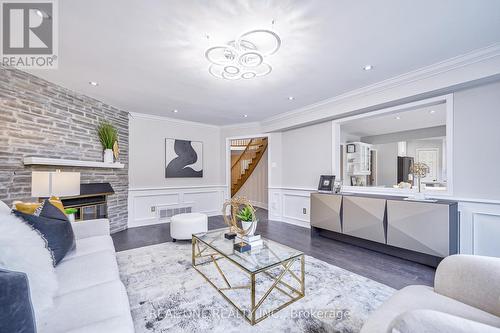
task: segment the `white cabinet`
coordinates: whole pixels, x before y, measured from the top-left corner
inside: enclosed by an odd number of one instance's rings
[[[371,145],[361,142],[346,143],[346,169],[348,174],[356,176],[359,175],[370,175],[371,173],[370,153],[371,149]],[[354,152],[348,152],[348,145],[354,145]]]

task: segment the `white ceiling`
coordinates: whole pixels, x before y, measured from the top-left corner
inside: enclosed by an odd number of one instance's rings
[[[353,120],[346,122],[341,125],[341,130],[346,133],[361,137],[385,134],[431,127],[446,125],[446,104],[437,104],[439,105],[428,106],[416,109],[410,111],[400,112]]]
[[[144,1],[122,0],[59,0],[60,26],[60,53],[58,70],[31,71],[36,75],[128,111],[159,115],[220,125],[256,121],[289,111],[453,57],[500,41],[500,1],[482,0],[394,0],[372,1],[332,0],[221,1],[213,0],[150,0]],[[232,40],[241,33],[254,29],[270,29],[273,18],[276,22],[273,30],[282,38],[282,48],[269,60],[274,70],[269,76],[249,80],[229,81],[214,78],[207,71],[208,63],[204,56],[206,48]],[[376,68],[371,71],[362,71],[364,64],[371,64]],[[89,86],[88,81],[98,81],[99,87]],[[288,100],[288,96],[295,96],[293,101]]]

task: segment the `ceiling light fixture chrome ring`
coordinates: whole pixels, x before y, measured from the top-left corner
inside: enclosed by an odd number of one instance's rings
[[[275,40],[276,44],[274,48],[266,52],[265,53],[262,49],[261,52],[266,56],[275,54],[280,48],[281,46],[281,40],[279,36],[274,32],[270,30],[262,29],[256,29],[258,30],[253,30],[243,34],[238,38],[238,43],[241,43],[242,40],[247,41],[251,43],[255,45],[257,49],[259,49],[258,45],[257,45],[250,40],[250,42],[249,40],[252,34],[259,34],[263,33],[268,34],[271,36],[275,38]]]
[[[231,65],[224,67],[224,72],[231,75],[235,75],[239,73],[240,71],[240,69],[238,67]]]
[[[241,75],[235,74],[237,75],[232,75],[225,72],[222,72],[222,77],[227,80],[239,80],[241,77]]]
[[[251,52],[246,52],[241,55],[238,60],[239,64],[245,67],[256,67],[262,64],[263,62],[263,56],[257,52],[253,51],[249,51]]]
[[[253,78],[257,76],[255,72],[246,72],[241,75],[241,77],[244,79],[249,79]]]
[[[213,64],[220,65],[225,65],[229,64],[234,61],[237,56],[237,52],[234,48],[227,46],[216,46],[206,50],[205,55],[206,59]],[[217,57],[217,52],[221,53]]]

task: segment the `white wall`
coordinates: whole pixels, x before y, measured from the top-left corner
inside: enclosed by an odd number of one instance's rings
[[[264,153],[256,167],[250,176],[236,194],[236,196],[240,196],[245,197],[252,202],[254,206],[266,209],[268,208],[268,150],[266,149],[265,153]]]
[[[377,164],[376,168],[377,172],[377,186],[391,186],[397,184],[397,167],[398,145],[396,141],[391,143],[379,144],[373,146],[373,149],[377,149]]]
[[[473,198],[500,200],[500,179],[499,175],[500,165],[500,81],[475,88],[457,92],[455,95],[454,106],[455,131],[454,146],[454,196]]]
[[[291,130],[282,133],[282,187],[303,188],[317,188],[319,180],[319,176],[323,174],[331,174],[332,170],[332,126],[331,121],[319,124]]]
[[[223,184],[220,171],[221,165],[220,157],[222,148],[220,144],[220,127],[188,122],[182,122],[166,118],[155,117],[133,114],[129,122],[130,141],[129,146],[129,183],[130,188],[149,188],[209,185],[219,185]],[[172,138],[203,142],[203,178],[165,178],[165,138]]]
[[[160,208],[176,208],[190,206],[194,212],[203,212],[213,216],[219,214],[226,194],[225,182],[222,176],[223,162],[220,157],[223,149],[221,145],[221,131],[219,127],[158,117],[136,114],[132,114],[129,121],[129,227],[140,226],[170,221],[159,219],[158,213]],[[203,178],[165,178],[165,138],[183,139],[203,142]]]

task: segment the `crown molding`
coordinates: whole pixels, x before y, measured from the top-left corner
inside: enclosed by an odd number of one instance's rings
[[[128,112],[129,116],[129,120],[138,118],[140,119],[144,119],[161,121],[165,121],[176,124],[196,126],[203,127],[205,127],[217,129],[221,129],[221,126],[210,124],[179,119],[164,116],[147,114],[143,113],[133,112]]]
[[[260,124],[268,131],[275,131],[290,125],[281,124],[282,123],[296,118],[303,117],[305,113],[315,122],[322,121],[316,118],[314,113],[323,111],[327,107],[343,104],[357,98],[362,98],[381,93],[416,82],[446,74],[458,70],[480,63],[486,62],[494,58],[500,58],[500,43],[496,43],[484,48],[477,49],[462,55],[455,57],[385,80],[330,98],[287,112],[265,119]],[[495,67],[496,73],[490,73],[493,75],[500,73],[500,67]],[[468,79],[464,79],[462,83],[474,80],[478,78],[472,78]],[[333,116],[339,116],[340,112],[336,114],[329,114],[331,120]],[[424,93],[430,91],[421,91],[413,95]],[[348,110],[346,107],[345,113],[356,110]],[[325,116],[323,120],[329,120]],[[300,126],[299,123],[294,126]]]
[[[226,125],[219,126],[221,127],[219,128],[226,129],[234,129],[232,128],[241,129],[252,128],[261,126],[261,122],[253,121],[255,122],[237,123]]]

